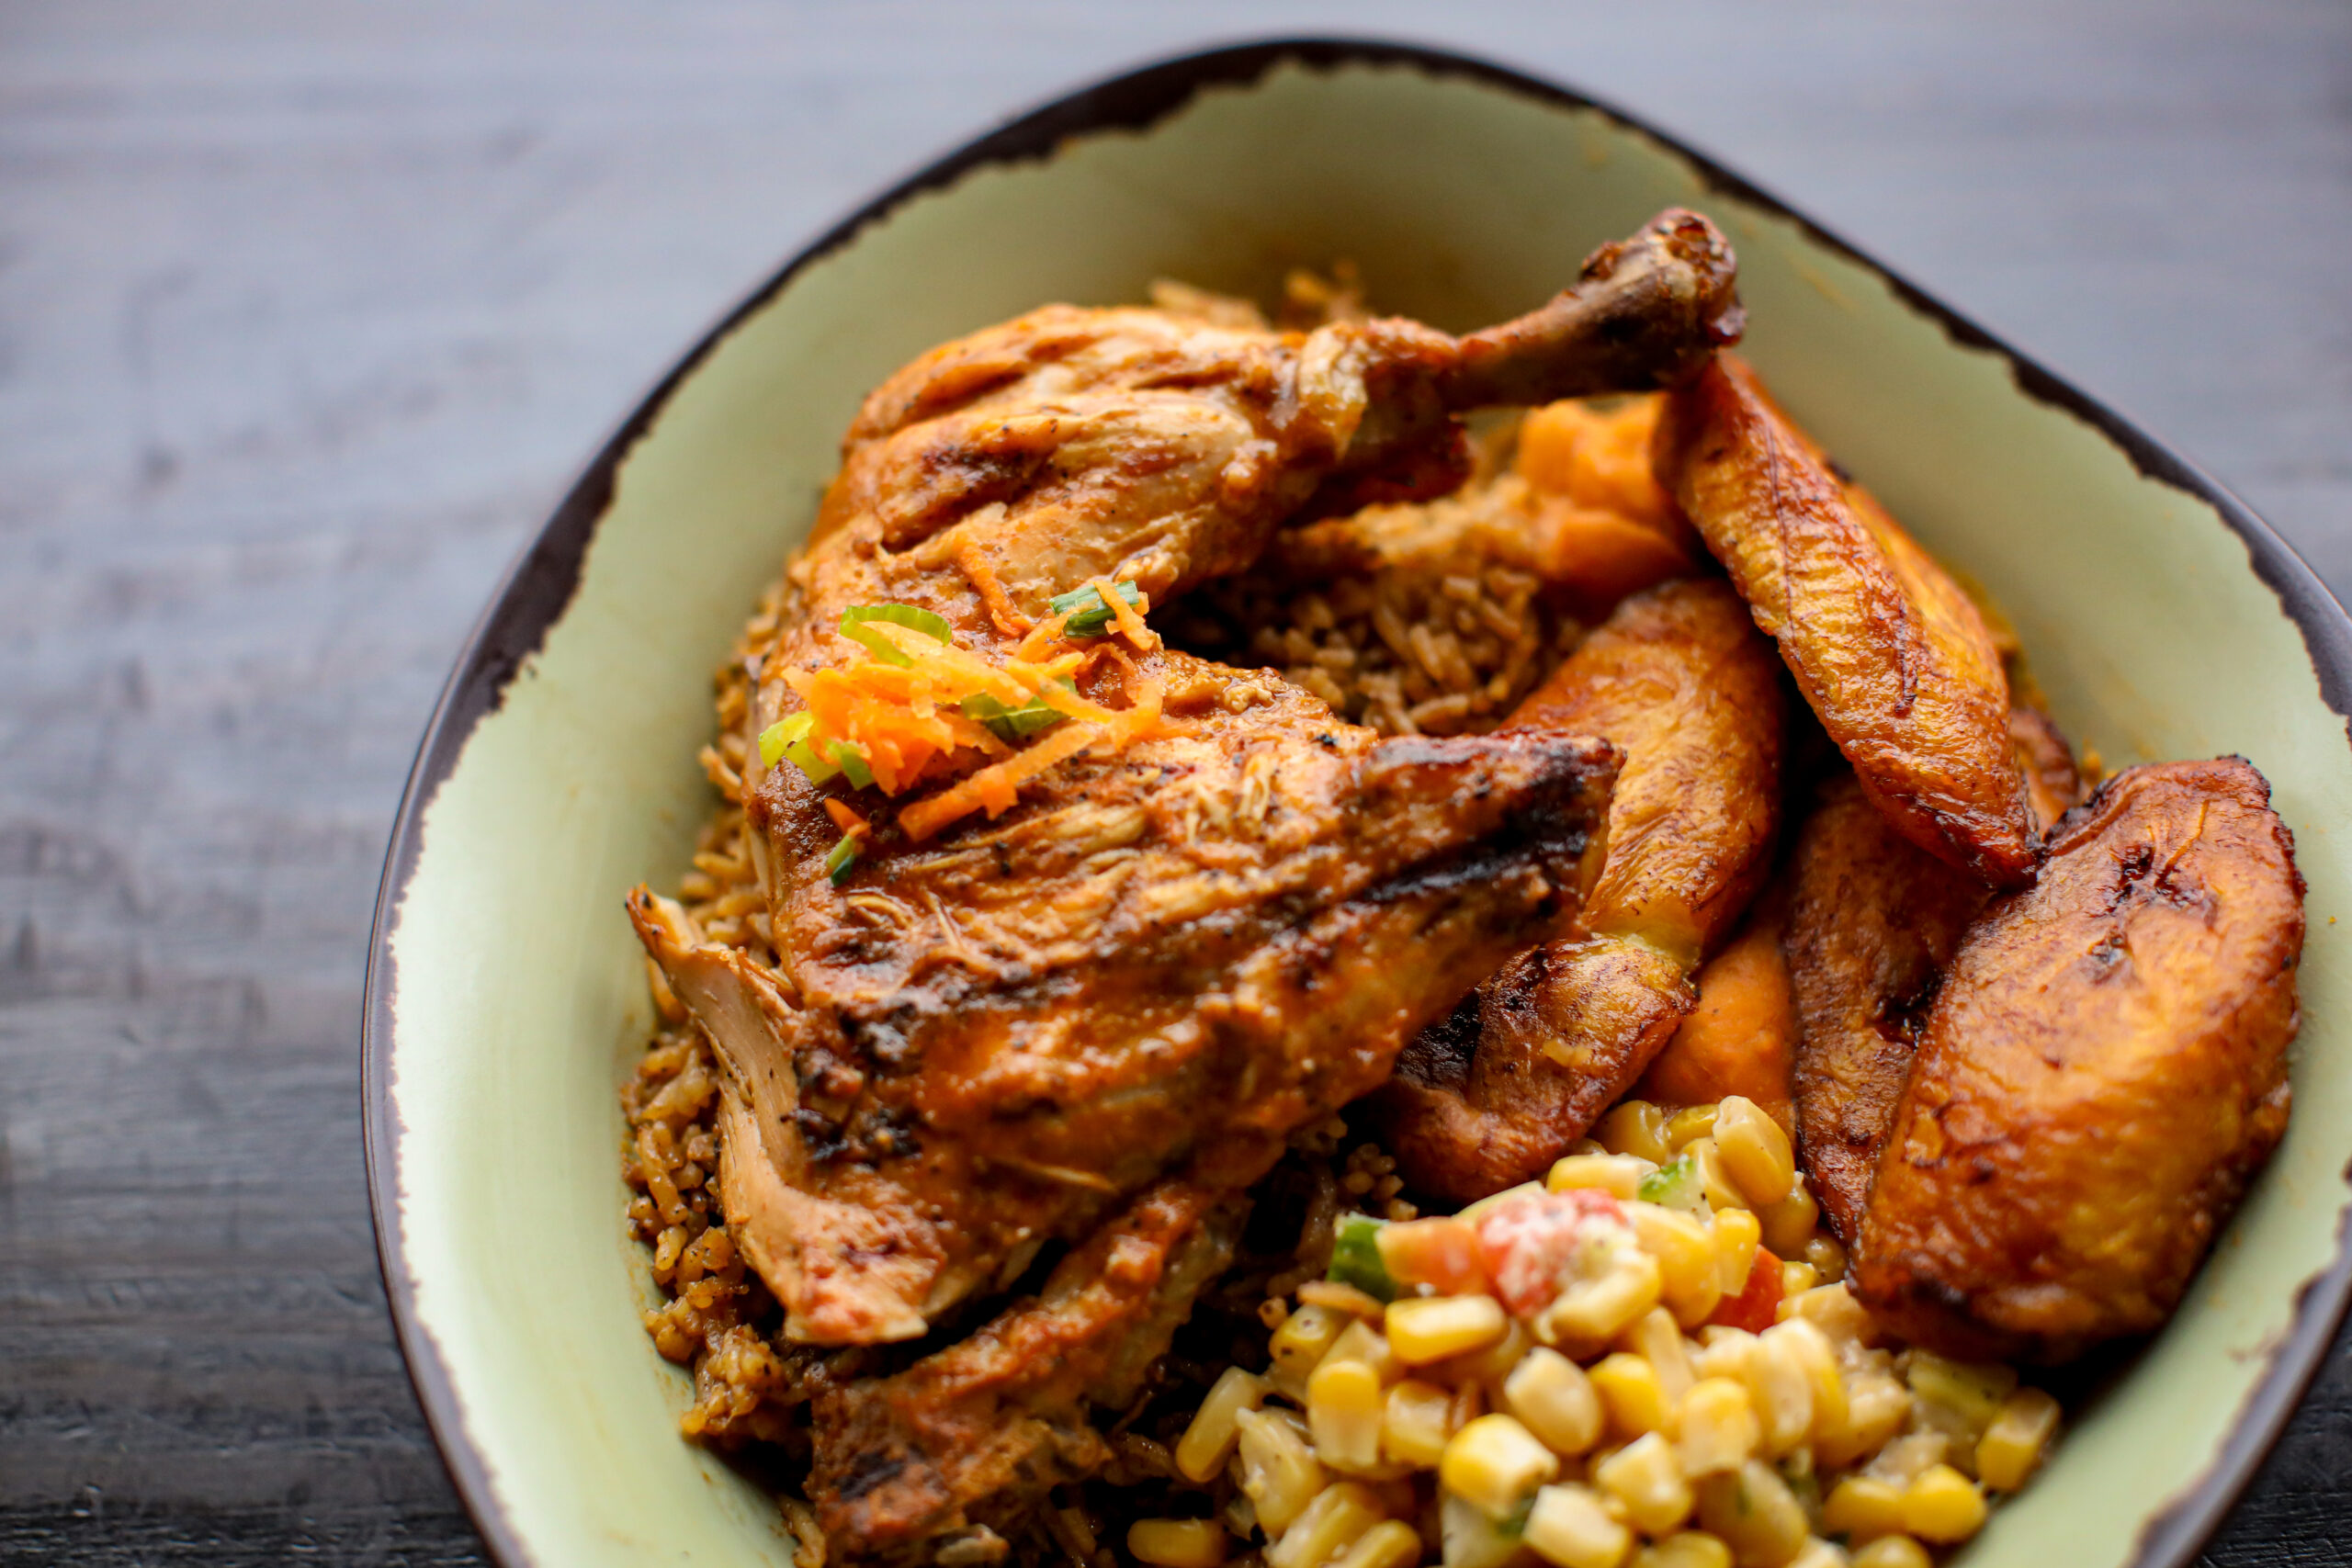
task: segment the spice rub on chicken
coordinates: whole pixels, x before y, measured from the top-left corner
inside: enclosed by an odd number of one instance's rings
[[[1736,328],[1728,247],[1702,219],[1671,212],[1589,263],[1584,281],[1526,320],[1460,340],[1407,321],[1338,322],[1304,335],[1221,329],[1147,310],[1047,310],[932,352],[882,385],[858,417],[808,548],[792,569],[784,633],[762,671],[752,719],[768,769],[746,805],[763,841],[778,971],[757,977],[711,957],[647,894],[633,902],[649,949],[715,1035],[763,1156],[730,1148],[721,1185],[738,1241],[784,1303],[792,1337],[826,1344],[905,1339],[1048,1241],[1078,1239],[1151,1181],[1191,1168],[1207,1184],[1241,1187],[1270,1165],[1288,1132],[1376,1085],[1400,1045],[1532,933],[1565,923],[1617,759],[1605,743],[1558,736],[1380,740],[1296,690],[1162,649],[1141,614],[1204,577],[1239,569],[1322,487],[1423,471],[1463,440],[1452,411],[1494,399],[1654,385],[1690,370]]]

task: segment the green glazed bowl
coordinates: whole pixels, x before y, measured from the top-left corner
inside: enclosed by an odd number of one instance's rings
[[[390,849],[371,951],[364,1042],[369,1172],[385,1280],[422,1403],[476,1521],[509,1567],[787,1562],[792,1545],[771,1499],[676,1432],[688,1380],[656,1355],[639,1321],[654,1296],[643,1251],[624,1235],[616,1095],[651,1021],[624,890],[674,883],[713,799],[694,758],[710,731],[709,679],[761,592],[804,534],[862,394],[921,349],[1046,301],[1130,302],[1160,275],[1262,298],[1290,265],[1355,258],[1388,309],[1462,330],[1528,309],[1569,281],[1586,251],[1675,203],[1710,213],[1737,245],[1752,355],[1781,399],[1937,553],[1983,586],[2013,620],[2064,728],[2111,764],[2241,752],[2263,769],[2297,838],[2311,913],[2291,1130],[2168,1329],[2076,1416],[2046,1471],[1964,1553],[1968,1566],[2181,1564],[2194,1555],[2276,1434],[2328,1343],[2352,1279],[2342,1239],[2352,1146],[2352,927],[2341,927],[2352,838],[2352,623],[2270,530],[2188,464],[1768,197],[1655,132],[1562,89],[1461,59],[1385,45],[1296,41],[1225,51],[1158,66],[1080,92],[969,146],[884,196],[815,244],[703,342],[623,427],[521,560],[469,641],[425,735]]]

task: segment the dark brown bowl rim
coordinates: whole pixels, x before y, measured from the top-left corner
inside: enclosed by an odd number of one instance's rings
[[[468,638],[424,731],[392,829],[371,931],[361,1029],[365,1158],[381,1272],[409,1374],[444,1460],[475,1524],[501,1563],[516,1568],[540,1562],[500,1505],[446,1362],[416,1317],[414,1285],[402,1253],[398,1210],[401,1131],[390,1076],[394,913],[422,853],[422,818],[478,723],[496,710],[507,686],[572,600],[588,545],[608,507],[618,466],[681,384],[740,325],[798,274],[921,193],[948,186],[974,168],[1047,158],[1071,135],[1147,128],[1175,113],[1206,87],[1255,83],[1277,67],[1405,66],[1436,77],[1470,80],[1547,105],[1593,110],[1657,143],[1688,164],[1709,189],[1798,224],[1810,237],[1872,272],[1960,344],[2001,355],[2024,396],[2068,412],[2103,434],[2141,473],[2207,502],[2245,542],[2254,569],[2300,630],[2326,705],[2339,715],[2352,714],[2352,624],[2326,587],[2275,531],[2216,481],[2149,434],[1749,182],[1639,118],[1560,85],[1438,48],[1363,38],[1303,37],[1236,44],[1168,59],[1079,88],[971,141],[880,194],[807,246],[707,333],[615,433],[506,575]],[[2184,1568],[2210,1538],[2297,1406],[2352,1298],[2352,1248],[2346,1244],[2350,1206],[2339,1216],[2336,1257],[2302,1289],[2291,1329],[2266,1351],[2267,1364],[2211,1468],[2143,1524],[2130,1568]]]

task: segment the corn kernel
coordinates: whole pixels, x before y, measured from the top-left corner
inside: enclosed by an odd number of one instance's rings
[[[1713,1377],[1746,1378],[1747,1359],[1756,1342],[1756,1336],[1745,1330],[1720,1325],[1710,1325],[1701,1330],[1702,1347],[1691,1355],[1692,1369],[1698,1378]]]
[[[1539,1347],[1528,1352],[1502,1384],[1504,1406],[1549,1448],[1564,1455],[1581,1454],[1599,1438],[1604,1417],[1600,1397],[1584,1371],[1556,1350]]]
[[[1555,1193],[1573,1190],[1599,1190],[1628,1201],[1635,1199],[1641,1181],[1657,1167],[1634,1156],[1598,1155],[1594,1156],[1569,1155],[1554,1163],[1545,1182],[1549,1190]]]
[[[1778,1325],[1758,1337],[1741,1367],[1741,1379],[1749,1392],[1758,1420],[1761,1452],[1775,1460],[1799,1447],[1810,1434],[1815,1416],[1812,1371],[1807,1358],[1789,1337],[1786,1325]]]
[[[1854,1554],[1850,1568],[1932,1568],[1932,1561],[1927,1551],[1916,1541],[1905,1536],[1890,1535],[1871,1542]]]
[[[1912,1411],[1912,1400],[1907,1388],[1886,1372],[1864,1371],[1845,1379],[1846,1417],[1839,1430],[1830,1434],[1816,1434],[1817,1459],[1829,1467],[1848,1465],[1877,1451],[1899,1432]]]
[[[1307,1377],[1346,1327],[1356,1319],[1351,1315],[1327,1306],[1309,1303],[1295,1310],[1276,1328],[1270,1339],[1271,1364],[1270,1380],[1276,1388],[1295,1396],[1303,1393]]]
[[[1566,1342],[1577,1347],[1601,1347],[1659,1302],[1663,1277],[1657,1259],[1637,1246],[1618,1248],[1603,1272],[1572,1284],[1546,1309],[1536,1324],[1538,1337],[1554,1343]]]
[[[1236,1414],[1244,1409],[1255,1410],[1261,1404],[1268,1390],[1265,1380],[1237,1367],[1228,1367],[1212,1386],[1174,1450],[1174,1461],[1179,1472],[1193,1483],[1206,1483],[1223,1468],[1238,1440]]]
[[[1611,1154],[1633,1155],[1660,1166],[1672,1157],[1673,1150],[1667,1138],[1668,1116],[1657,1106],[1645,1100],[1628,1100],[1613,1108],[1596,1129],[1598,1142]]]
[[[1379,1464],[1384,1389],[1372,1366],[1359,1360],[1329,1359],[1309,1376],[1306,1410],[1317,1456],[1325,1465],[1357,1472]]]
[[[1686,1473],[1696,1477],[1739,1469],[1756,1450],[1759,1441],[1758,1425],[1749,1392],[1743,1383],[1728,1379],[1709,1379],[1693,1384],[1679,1403],[1677,1423],[1678,1456]]]
[[[1787,1135],[1770,1116],[1746,1096],[1732,1095],[1721,1101],[1712,1134],[1730,1178],[1755,1210],[1768,1209],[1788,1197],[1795,1184],[1793,1152]]]
[[[1216,1568],[1225,1562],[1228,1535],[1222,1526],[1214,1520],[1151,1518],[1136,1520],[1127,1530],[1127,1551],[1140,1562],[1160,1568]]]
[[[1699,1482],[1699,1514],[1703,1528],[1724,1540],[1740,1568],[1785,1568],[1811,1534],[1804,1510],[1778,1473],[1761,1461],[1750,1460],[1736,1470],[1708,1475]]]
[[[1317,1365],[1317,1370],[1337,1361],[1355,1361],[1370,1367],[1382,1382],[1393,1382],[1402,1374],[1403,1367],[1385,1337],[1363,1319],[1356,1318],[1344,1327]]]
[[[1764,1245],[1782,1258],[1795,1258],[1803,1255],[1817,1233],[1819,1212],[1817,1202],[1804,1183],[1796,1181],[1783,1197],[1773,1203],[1753,1205],[1762,1227]]]
[[[1836,1544],[1817,1538],[1808,1540],[1786,1568],[1850,1568],[1849,1559],[1846,1551]]]
[[[2021,1488],[2039,1464],[2061,1416],[2057,1401],[2043,1390],[2025,1386],[2015,1391],[2004,1402],[1976,1446],[1974,1458],[1978,1474],[1984,1485],[1995,1491],[2014,1492]]]
[[[1820,1528],[1828,1533],[1845,1535],[1857,1547],[1885,1535],[1898,1533],[1902,1528],[1901,1503],[1903,1489],[1881,1478],[1857,1473],[1839,1481],[1824,1501]]]
[[[1513,1317],[1501,1339],[1484,1348],[1432,1364],[1425,1370],[1434,1379],[1458,1387],[1472,1384],[1499,1386],[1534,1343],[1532,1335],[1522,1322]]]
[[[1702,1531],[1679,1531],[1644,1549],[1634,1560],[1633,1568],[1734,1568],[1730,1549],[1719,1539]]]
[[[1710,1222],[1713,1235],[1719,1288],[1724,1295],[1735,1296],[1744,1290],[1753,1268],[1757,1248],[1760,1243],[1761,1224],[1753,1213],[1744,1209],[1719,1210]]]
[[[1411,1526],[1392,1517],[1370,1528],[1332,1568],[1413,1568],[1423,1553],[1419,1535]]]
[[[1321,1568],[1346,1551],[1385,1517],[1375,1495],[1360,1482],[1342,1482],[1325,1487],[1266,1550],[1263,1557],[1270,1568]]]
[[[1855,1301],[1845,1282],[1816,1287],[1796,1299],[1793,1315],[1801,1315],[1814,1322],[1835,1345],[1868,1345],[1875,1336],[1875,1329],[1866,1311]]]
[[[1430,1382],[1408,1379],[1388,1389],[1384,1403],[1380,1432],[1380,1450],[1386,1458],[1425,1469],[1434,1469],[1455,1428],[1451,1417],[1453,1392]]]
[[[1642,1247],[1659,1261],[1662,1298],[1681,1325],[1689,1328],[1703,1323],[1719,1303],[1723,1292],[1717,1270],[1714,1239],[1706,1224],[1687,1213],[1637,1201],[1626,1205],[1625,1213]]]
[[[1441,1492],[1439,1502],[1440,1538],[1444,1568],[1508,1568],[1523,1560],[1526,1549],[1522,1535],[1461,1497]]]
[[[1440,1462],[1440,1478],[1445,1488],[1499,1519],[1520,1506],[1538,1486],[1557,1477],[1559,1459],[1517,1419],[1503,1414],[1489,1414],[1468,1423],[1449,1442]]]
[[[1238,1437],[1234,1466],[1238,1486],[1250,1500],[1258,1520],[1271,1538],[1281,1535],[1325,1486],[1326,1472],[1308,1443],[1304,1423],[1286,1411],[1240,1410],[1235,1415]]]
[[[2018,1372],[2006,1365],[1960,1362],[1922,1348],[1914,1348],[1905,1375],[1911,1390],[1921,1400],[1954,1410],[1968,1427],[1972,1441],[1989,1427],[2018,1383]]]
[[[1695,1140],[1712,1135],[1719,1110],[1715,1105],[1683,1107],[1675,1112],[1665,1122],[1664,1135],[1669,1152],[1678,1154]]]
[[[1698,1174],[1702,1190],[1711,1208],[1718,1212],[1730,1209],[1751,1210],[1752,1206],[1731,1175],[1724,1161],[1720,1148],[1711,1137],[1693,1140],[1682,1152],[1684,1156],[1691,1159]]]
[[[1694,1495],[1673,1447],[1660,1433],[1652,1432],[1635,1439],[1591,1468],[1592,1480],[1620,1505],[1628,1519],[1646,1535],[1662,1535],[1684,1522],[1694,1506]]]
[[[1505,1338],[1510,1320],[1500,1303],[1489,1295],[1423,1297],[1399,1301],[1389,1306],[1385,1317],[1388,1344],[1397,1359],[1408,1365],[1418,1366],[1478,1351]]]
[[[1621,1352],[1610,1355],[1590,1368],[1588,1375],[1607,1412],[1611,1430],[1629,1438],[1667,1428],[1670,1412],[1656,1371],[1641,1357]]]
[[[1618,1348],[1643,1356],[1657,1373],[1663,1396],[1670,1405],[1679,1404],[1697,1379],[1689,1352],[1689,1346],[1670,1312],[1660,1306],[1638,1317],[1618,1339]]]
[[[1765,1331],[1774,1337],[1777,1348],[1804,1369],[1812,1403],[1808,1435],[1818,1440],[1826,1435],[1843,1432],[1848,1424],[1849,1408],[1835,1348],[1826,1335],[1810,1319],[1795,1315]]]
[[[1599,1497],[1586,1487],[1571,1483],[1541,1487],[1524,1527],[1523,1539],[1535,1552],[1556,1568],[1618,1568],[1633,1542],[1626,1527],[1610,1515]]]
[[[1802,1259],[1813,1265],[1824,1281],[1836,1282],[1843,1279],[1847,1271],[1848,1260],[1846,1250],[1835,1238],[1824,1233],[1816,1232],[1803,1249]]]
[[[1819,1282],[1818,1274],[1810,1264],[1799,1261],[1791,1261],[1782,1263],[1781,1270],[1783,1305],[1794,1297],[1815,1287]]]
[[[1967,1540],[1980,1530],[1987,1515],[1987,1503],[1974,1483],[1948,1464],[1936,1464],[1917,1476],[1902,1494],[1901,1507],[1904,1529],[1909,1535],[1939,1544],[1951,1544]]]

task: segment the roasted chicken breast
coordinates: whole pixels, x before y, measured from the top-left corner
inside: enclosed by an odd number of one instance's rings
[[[1854,1292],[1883,1325],[1914,1342],[1957,1356],[2064,1359],[2102,1340],[2155,1329],[2175,1307],[2221,1224],[2283,1133],[2290,1105],[2286,1052],[2298,1026],[2296,972],[2303,937],[2302,891],[2290,832],[2269,807],[2267,784],[2243,760],[2139,766],[2117,776],[2057,827],[2037,886],[1997,901],[1968,933],[1935,1000],[1852,1254]]]

